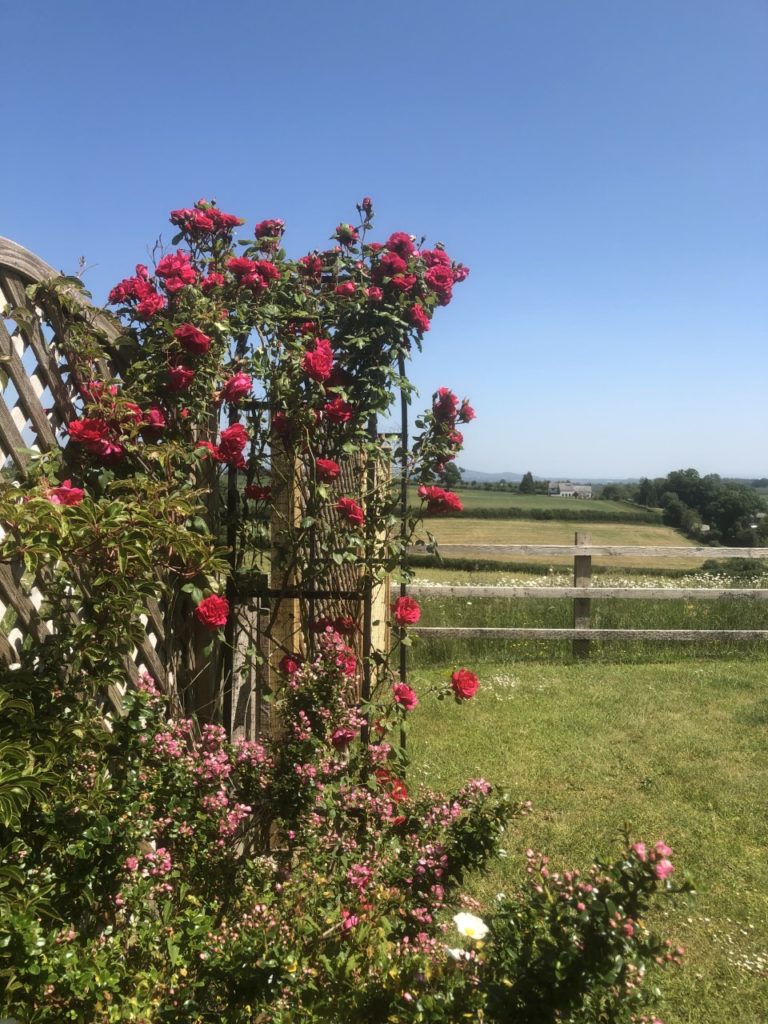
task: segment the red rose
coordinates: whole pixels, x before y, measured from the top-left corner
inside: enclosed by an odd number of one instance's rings
[[[324,382],[330,377],[333,367],[333,354],[329,340],[325,338],[320,338],[315,341],[312,349],[305,352],[302,363],[302,369],[314,380],[318,382]]]
[[[236,403],[250,393],[252,385],[252,378],[247,374],[240,372],[235,375],[225,382],[221,394],[221,399],[232,403]]]
[[[136,305],[136,313],[137,317],[146,320],[150,319],[164,308],[166,304],[166,299],[157,292],[153,290]]]
[[[381,301],[383,297],[383,293],[382,289],[376,286],[373,286],[366,289],[366,295],[371,301],[376,302]]]
[[[404,259],[396,253],[392,252],[385,252],[381,257],[375,269],[374,274],[375,279],[379,281],[386,277],[392,278],[397,275],[405,273],[407,265]]]
[[[67,428],[69,435],[73,440],[86,446],[95,445],[107,438],[109,434],[109,424],[101,418],[85,418],[70,422]]]
[[[420,254],[421,259],[426,263],[428,267],[439,266],[450,268],[451,264],[451,259],[444,250],[436,249],[434,250],[422,250]]]
[[[408,315],[410,324],[422,332],[426,332],[430,330],[430,321],[429,317],[424,309],[420,304],[416,303],[409,308]]]
[[[152,431],[158,431],[164,429],[167,424],[163,411],[158,405],[152,405],[143,415],[145,429]]]
[[[323,264],[322,259],[318,256],[314,254],[308,254],[299,259],[302,273],[311,278],[319,281],[322,274]]]
[[[344,297],[352,297],[356,291],[356,285],[351,281],[346,281],[336,286],[335,290],[335,294]]]
[[[84,497],[84,489],[73,487],[69,478],[61,483],[58,487],[50,488],[46,491],[45,495],[51,503],[64,506],[72,506],[80,504]]]
[[[356,621],[350,616],[341,616],[334,619],[332,626],[335,631],[342,635],[349,635],[355,632],[356,628]]]
[[[387,249],[392,252],[396,253],[402,258],[407,260],[415,251],[414,244],[411,236],[403,232],[395,232],[389,238],[385,244]]]
[[[336,479],[340,473],[340,467],[338,463],[333,460],[328,459],[318,458],[315,463],[316,469],[316,475],[318,480],[323,483],[329,483]]]
[[[433,415],[438,422],[451,424],[455,421],[457,414],[458,398],[449,388],[441,387],[433,396]]]
[[[268,286],[269,281],[279,278],[280,274],[279,269],[267,260],[253,260],[243,257],[233,257],[226,263],[228,268],[241,286],[250,288],[256,292],[264,291]]]
[[[353,226],[349,224],[339,224],[333,236],[341,245],[348,246],[354,245],[358,240],[359,235],[357,229]]]
[[[417,601],[411,597],[405,596],[401,596],[393,603],[392,608],[393,613],[396,623],[401,626],[411,625],[417,623],[421,616],[421,610]]]
[[[437,265],[430,268],[426,273],[424,277],[425,283],[437,294],[440,304],[447,305],[452,296],[452,289],[454,282],[454,276],[450,269],[441,265]]]
[[[467,423],[476,418],[476,413],[469,403],[467,399],[464,399],[461,404],[458,414],[459,421],[463,423]]]
[[[185,323],[176,328],[173,333],[184,349],[192,354],[203,355],[209,351],[211,341],[210,337],[205,334],[193,325],[189,323]]]
[[[437,486],[427,486],[423,485],[418,488],[418,493],[421,499],[427,501],[427,511],[430,513],[449,512],[454,511],[459,512],[464,510],[460,500],[456,494],[452,492],[444,490]]]
[[[403,682],[396,684],[393,688],[393,695],[394,701],[406,711],[410,711],[418,705],[418,699],[414,691]]]
[[[189,387],[195,375],[194,371],[183,366],[170,366],[167,371],[168,385],[169,390],[174,391],[184,391]]]
[[[293,675],[300,669],[303,663],[303,659],[301,655],[297,654],[286,654],[281,660],[279,664],[280,671],[287,675]]]
[[[203,293],[207,295],[215,288],[223,286],[225,282],[223,274],[216,272],[212,272],[202,279],[200,286]]]
[[[256,224],[254,230],[256,239],[271,238],[279,238],[284,229],[284,221],[280,219],[267,219]]]
[[[453,673],[451,677],[451,685],[457,702],[471,699],[477,692],[479,685],[479,681],[476,675],[466,668],[461,668]]]
[[[350,525],[362,527],[365,521],[364,511],[359,504],[349,497],[341,497],[336,504],[335,508],[347,521]]]
[[[238,468],[243,468],[244,462],[242,454],[248,439],[247,431],[242,424],[235,424],[222,431],[218,447],[219,454],[222,461]]]
[[[249,484],[244,489],[244,493],[245,497],[257,501],[268,500],[271,495],[271,488],[267,486],[262,486],[254,484]]]
[[[196,620],[207,629],[217,629],[225,625],[229,615],[230,607],[227,599],[214,594],[202,600],[197,606],[194,613]]]
[[[163,279],[166,290],[170,293],[175,293],[186,285],[194,283],[196,277],[196,273],[190,262],[189,254],[179,249],[175,254],[168,254],[160,260],[156,267],[156,274]]]
[[[391,287],[401,292],[406,293],[412,290],[417,280],[415,275],[397,275],[391,279],[389,283]]]
[[[329,421],[339,424],[348,422],[352,417],[352,408],[342,397],[338,397],[325,404],[324,411]]]

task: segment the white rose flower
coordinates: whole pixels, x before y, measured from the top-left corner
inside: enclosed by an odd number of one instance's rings
[[[459,933],[462,935],[479,941],[485,938],[489,931],[488,927],[482,919],[470,913],[465,912],[461,912],[454,915],[453,920]]]

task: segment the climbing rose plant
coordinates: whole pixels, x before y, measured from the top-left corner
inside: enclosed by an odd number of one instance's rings
[[[1,491],[2,558],[44,589],[52,635],[31,639],[0,688],[2,766],[0,813],[0,970],[3,1012],[26,1022],[267,1022],[640,1021],[650,993],[645,974],[681,956],[647,931],[641,920],[652,896],[676,891],[669,847],[634,844],[613,864],[558,876],[530,851],[527,860],[530,881],[486,911],[464,893],[467,873],[484,867],[515,818],[529,811],[480,779],[447,796],[414,786],[405,774],[404,728],[420,697],[394,667],[421,608],[404,594],[390,604],[390,649],[366,651],[357,614],[319,614],[309,592],[341,565],[357,569],[361,596],[392,573],[408,578],[403,556],[421,515],[459,511],[460,499],[434,482],[463,444],[459,427],[476,416],[470,404],[442,386],[419,418],[411,445],[378,429],[398,394],[413,398],[404,367],[468,271],[438,246],[429,249],[404,231],[372,243],[373,206],[367,197],[358,206],[359,221],[336,226],[330,247],[289,260],[282,247],[283,221],[268,218],[236,249],[241,219],[204,200],[170,214],[178,233],[151,269],[141,264],[109,293],[122,330],[115,376],[103,375],[107,338],[68,281],[37,285],[30,294],[66,342],[70,373],[79,395],[66,450],[35,459],[26,478]],[[201,701],[196,674],[224,665],[240,593],[251,592],[268,548],[276,575],[298,600],[300,628],[292,637],[272,635],[276,736],[232,741],[217,719],[221,690]],[[146,672],[126,691],[126,663],[143,635],[147,601],[172,609],[178,686],[164,694]],[[470,702],[481,684],[471,669],[458,666],[436,695]],[[402,509],[400,485],[413,481],[422,508]],[[120,693],[121,713],[105,715],[100,698]],[[196,652],[185,684],[187,651]]]

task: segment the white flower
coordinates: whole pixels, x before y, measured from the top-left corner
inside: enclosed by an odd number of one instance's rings
[[[462,949],[458,948],[454,948],[446,947],[446,951],[451,958],[457,961],[465,959],[469,959],[469,953]]]
[[[461,912],[454,915],[453,920],[459,933],[464,936],[477,940],[483,940],[488,933],[489,929],[482,919],[470,913],[465,912]]]

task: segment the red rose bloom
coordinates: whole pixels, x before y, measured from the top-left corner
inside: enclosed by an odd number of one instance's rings
[[[153,405],[143,414],[144,428],[150,431],[159,431],[165,428],[167,424],[163,411],[158,405]]]
[[[354,245],[358,240],[359,235],[357,229],[350,224],[339,224],[333,236],[341,245],[348,246]]]
[[[330,377],[333,367],[333,354],[329,340],[325,338],[318,338],[314,343],[313,348],[306,351],[302,362],[302,368],[307,375],[317,382],[324,382]]]
[[[84,490],[80,488],[72,486],[70,478],[62,482],[58,487],[50,488],[46,491],[45,495],[52,504],[66,506],[74,506],[80,504],[84,497]]]
[[[412,290],[416,283],[417,279],[414,275],[397,275],[389,281],[390,286],[400,292],[406,293]]]
[[[470,699],[476,694],[479,686],[479,681],[476,675],[466,668],[461,668],[453,673],[451,677],[451,686],[457,701],[458,702]]]
[[[316,475],[318,480],[323,483],[329,483],[336,479],[340,473],[340,466],[336,461],[329,459],[317,458],[315,463],[316,469]]]
[[[287,675],[293,675],[300,669],[303,663],[303,659],[301,655],[297,654],[286,654],[281,660],[279,664],[280,671]]]
[[[209,351],[211,341],[210,337],[191,324],[185,323],[176,328],[173,333],[184,349],[192,354],[203,355]]]
[[[410,711],[418,705],[418,699],[414,691],[403,682],[396,684],[393,688],[393,696],[395,703],[403,707],[405,711]]]
[[[215,288],[223,286],[225,282],[224,274],[213,272],[201,280],[200,285],[202,292],[207,295]]]
[[[376,265],[374,272],[375,279],[379,281],[387,277],[391,278],[397,275],[405,273],[407,265],[404,259],[396,253],[387,251],[383,254]]]
[[[351,525],[361,527],[364,525],[365,519],[364,512],[360,505],[351,498],[347,497],[341,497],[336,504],[335,508],[347,521]]]
[[[422,332],[426,332],[430,330],[430,321],[429,317],[424,309],[420,304],[416,303],[409,308],[408,315],[410,324]]]
[[[321,258],[315,254],[309,254],[299,258],[300,269],[306,276],[319,281],[322,274],[323,267],[323,263]]]
[[[252,378],[246,374],[241,372],[228,379],[222,388],[221,399],[232,403],[236,403],[250,393],[252,385]]]
[[[418,488],[418,493],[422,500],[427,501],[427,510],[429,513],[452,512],[459,512],[464,510],[460,500],[456,494],[445,490],[437,486],[427,486],[423,485]]]
[[[189,387],[195,375],[194,371],[184,366],[170,366],[167,372],[168,388],[172,391],[184,391]]]
[[[382,289],[376,286],[373,286],[366,289],[366,295],[371,301],[376,302],[381,301],[383,297],[383,293]]]
[[[342,397],[338,397],[325,404],[324,409],[325,414],[329,421],[339,424],[348,422],[352,417],[352,408]]]
[[[417,601],[411,597],[405,596],[401,596],[393,603],[392,608],[394,619],[399,626],[413,625],[418,622],[421,616],[421,610]]]
[[[217,629],[226,625],[230,609],[228,599],[216,595],[211,595],[200,602],[195,609],[194,615],[197,621],[207,629]]]
[[[256,224],[254,230],[256,239],[271,238],[269,239],[279,238],[284,229],[284,221],[280,219],[267,219]]]
[[[159,312],[166,306],[166,299],[157,292],[153,290],[138,303],[135,310],[136,314],[140,319],[149,320]]]
[[[446,305],[450,302],[452,295],[452,289],[454,282],[454,276],[450,269],[441,265],[437,265],[430,268],[426,273],[424,277],[425,282],[431,290],[435,292],[441,305]]]
[[[196,273],[190,262],[189,254],[182,250],[178,250],[175,254],[168,254],[160,260],[156,267],[156,275],[164,279],[165,290],[172,294],[177,292],[186,285],[194,283],[196,277]]]
[[[66,427],[72,440],[87,446],[97,444],[107,438],[109,434],[109,425],[105,420],[98,418],[85,418],[73,421]]]
[[[449,388],[441,387],[433,396],[433,415],[438,422],[453,424],[457,416],[458,398]]]
[[[356,285],[351,281],[346,281],[336,286],[335,290],[335,294],[344,297],[352,297],[356,291]]]
[[[403,259],[407,259],[415,252],[415,247],[411,236],[404,232],[395,232],[389,238],[385,244],[387,249],[392,252],[396,253]]]
[[[450,268],[451,264],[451,260],[447,253],[443,250],[437,249],[432,250],[422,250],[420,254],[421,259],[426,263],[428,267],[439,266]]]
[[[242,469],[245,463],[242,454],[248,439],[247,431],[242,424],[235,424],[222,431],[218,448],[221,461]]]
[[[463,423],[467,423],[476,418],[476,413],[469,403],[467,399],[464,399],[461,404],[458,414],[459,421]]]
[[[262,486],[254,484],[248,484],[243,491],[246,498],[258,501],[268,500],[271,495],[271,488],[268,486]]]

